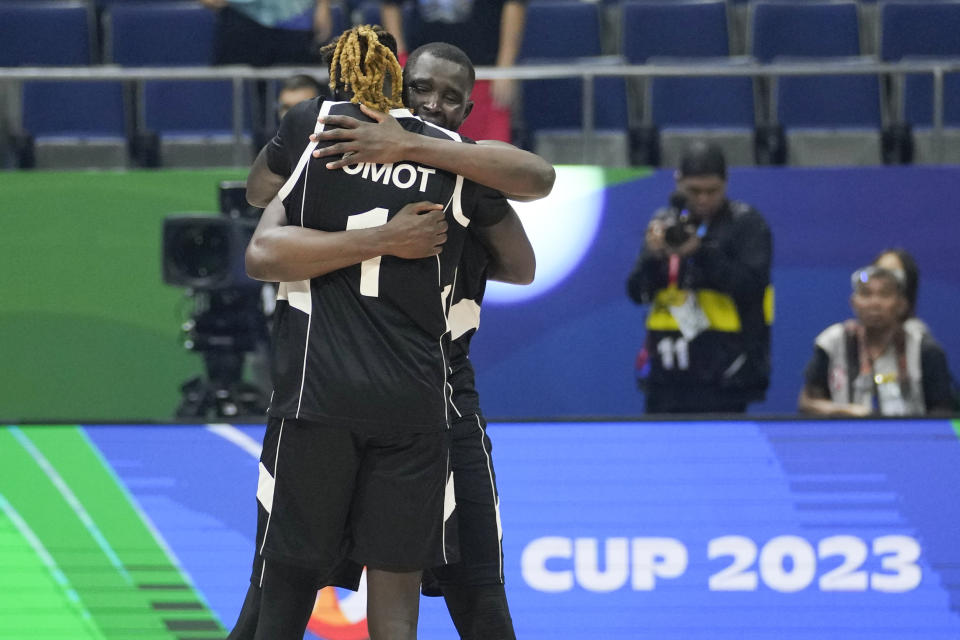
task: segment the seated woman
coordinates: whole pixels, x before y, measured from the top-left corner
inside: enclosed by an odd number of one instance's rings
[[[870,266],[853,273],[851,304],[856,318],[830,326],[816,338],[814,354],[805,371],[805,385],[799,400],[799,409],[805,413],[839,416],[950,414],[953,404],[951,380],[944,352],[921,321],[908,321],[911,306],[908,296],[908,282],[903,269]]]

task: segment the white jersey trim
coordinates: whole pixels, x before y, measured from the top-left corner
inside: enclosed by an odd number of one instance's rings
[[[461,299],[450,307],[449,318],[449,324],[451,332],[451,339],[455,340],[462,336],[472,329],[475,330],[479,328],[479,323],[481,308],[473,299]]]
[[[494,507],[497,532],[497,538],[499,565],[499,573],[500,583],[504,582],[503,570],[502,533],[503,535],[501,516],[499,506],[499,499],[496,490],[494,477],[490,455],[485,446],[484,439],[486,435],[478,415],[474,415],[478,427],[480,431],[480,447],[484,452],[487,463],[488,476],[490,483],[491,494]]]
[[[462,203],[462,193],[464,178],[458,174],[456,180],[452,198],[453,202],[453,215],[456,221],[464,228],[468,227],[470,223],[470,219],[463,214]]]
[[[282,433],[285,419],[281,419],[280,430],[278,438],[274,464],[274,474],[272,478],[270,494],[270,499],[271,509],[268,509],[268,516],[264,531],[264,538],[258,553],[262,557],[265,546],[272,516],[273,488],[273,484],[278,473],[277,465],[279,457],[279,453],[282,440]],[[258,482],[258,501],[260,491]],[[260,467],[264,468],[261,462]],[[262,582],[262,574],[261,576],[261,584]]]
[[[278,194],[281,201],[285,200],[292,190],[311,157],[313,150],[318,146],[318,142],[311,141],[304,150],[293,172],[281,188]],[[327,115],[334,104],[340,104],[335,102],[323,101],[318,114],[318,118]],[[319,133],[324,130],[324,123],[317,122],[313,133]]]
[[[312,315],[312,295],[309,280],[302,280],[303,281],[285,282],[279,283],[277,294],[277,300],[286,300],[290,306],[309,315]]]

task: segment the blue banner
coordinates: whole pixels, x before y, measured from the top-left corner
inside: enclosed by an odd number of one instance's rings
[[[634,384],[634,359],[644,340],[645,309],[627,299],[626,281],[641,246],[645,229],[655,209],[665,205],[674,185],[672,171],[619,172],[589,167],[559,167],[555,193],[541,202],[516,204],[537,254],[538,274],[530,288],[491,284],[471,356],[478,373],[478,385],[487,415],[500,419],[600,416],[632,417],[643,412],[643,399]],[[806,363],[812,355],[814,337],[828,326],[852,316],[849,304],[851,272],[869,263],[884,247],[903,247],[915,256],[921,272],[918,313],[944,347],[956,371],[960,366],[960,333],[954,330],[960,314],[960,271],[957,267],[958,224],[954,205],[960,198],[956,167],[881,167],[840,169],[736,168],[729,172],[728,195],[756,206],[769,222],[774,240],[772,279],[776,290],[775,320],[772,330],[772,379],[766,402],[750,407],[753,413],[795,413]]]
[[[809,640],[829,638],[942,640],[960,638],[960,503],[954,496],[960,481],[960,425],[943,420],[499,423],[490,427],[501,499],[507,590],[518,637],[533,640],[627,639],[684,640],[750,639]],[[0,475],[0,600],[13,604],[33,593],[47,620],[59,611],[91,633],[69,637],[118,637],[117,608],[103,606],[124,588],[159,599],[157,589],[170,589],[180,600],[193,590],[201,607],[228,630],[235,620],[247,587],[254,547],[258,454],[263,427],[223,425],[108,425],[75,427],[9,427],[0,429],[0,458],[11,473]],[[311,637],[354,640],[365,638],[365,594],[329,590],[311,620]],[[456,638],[441,600],[423,600],[420,638]],[[9,605],[2,617],[36,628],[35,610]],[[184,620],[182,612],[171,629],[216,629],[213,620]],[[61,606],[37,590],[42,578],[64,596]],[[102,557],[102,580],[91,572]]]

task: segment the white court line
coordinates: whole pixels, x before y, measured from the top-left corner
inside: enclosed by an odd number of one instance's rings
[[[262,445],[258,443],[251,437],[234,426],[229,424],[207,424],[206,429],[215,434],[234,444],[251,455],[259,461],[262,451]]]

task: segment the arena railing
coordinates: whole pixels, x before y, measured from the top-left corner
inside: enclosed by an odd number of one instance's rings
[[[477,67],[477,79],[497,79],[536,80],[570,78],[582,78],[582,132],[588,136],[593,134],[595,107],[593,85],[596,78],[617,77],[647,79],[662,77],[745,77],[771,79],[788,76],[859,75],[888,75],[900,81],[907,75],[917,74],[931,75],[933,80],[932,105],[932,128],[937,146],[937,158],[942,161],[944,121],[944,74],[960,72],[960,59],[919,60],[890,63],[863,61],[853,64],[848,61],[818,61],[763,64],[752,62],[733,65],[711,65],[677,64],[637,65],[623,64],[618,56],[605,56],[594,59],[586,59],[576,64],[535,64],[510,67]],[[259,68],[232,66],[189,68],[177,67],[124,67],[105,65],[78,67],[0,67],[0,82],[14,89],[7,94],[7,114],[16,109],[19,83],[32,80],[55,81],[125,81],[140,82],[152,80],[233,80],[233,133],[236,144],[235,157],[241,165],[244,157],[243,125],[244,82],[251,80],[282,80],[298,73],[310,73],[322,80],[325,74],[316,67],[279,67]]]

